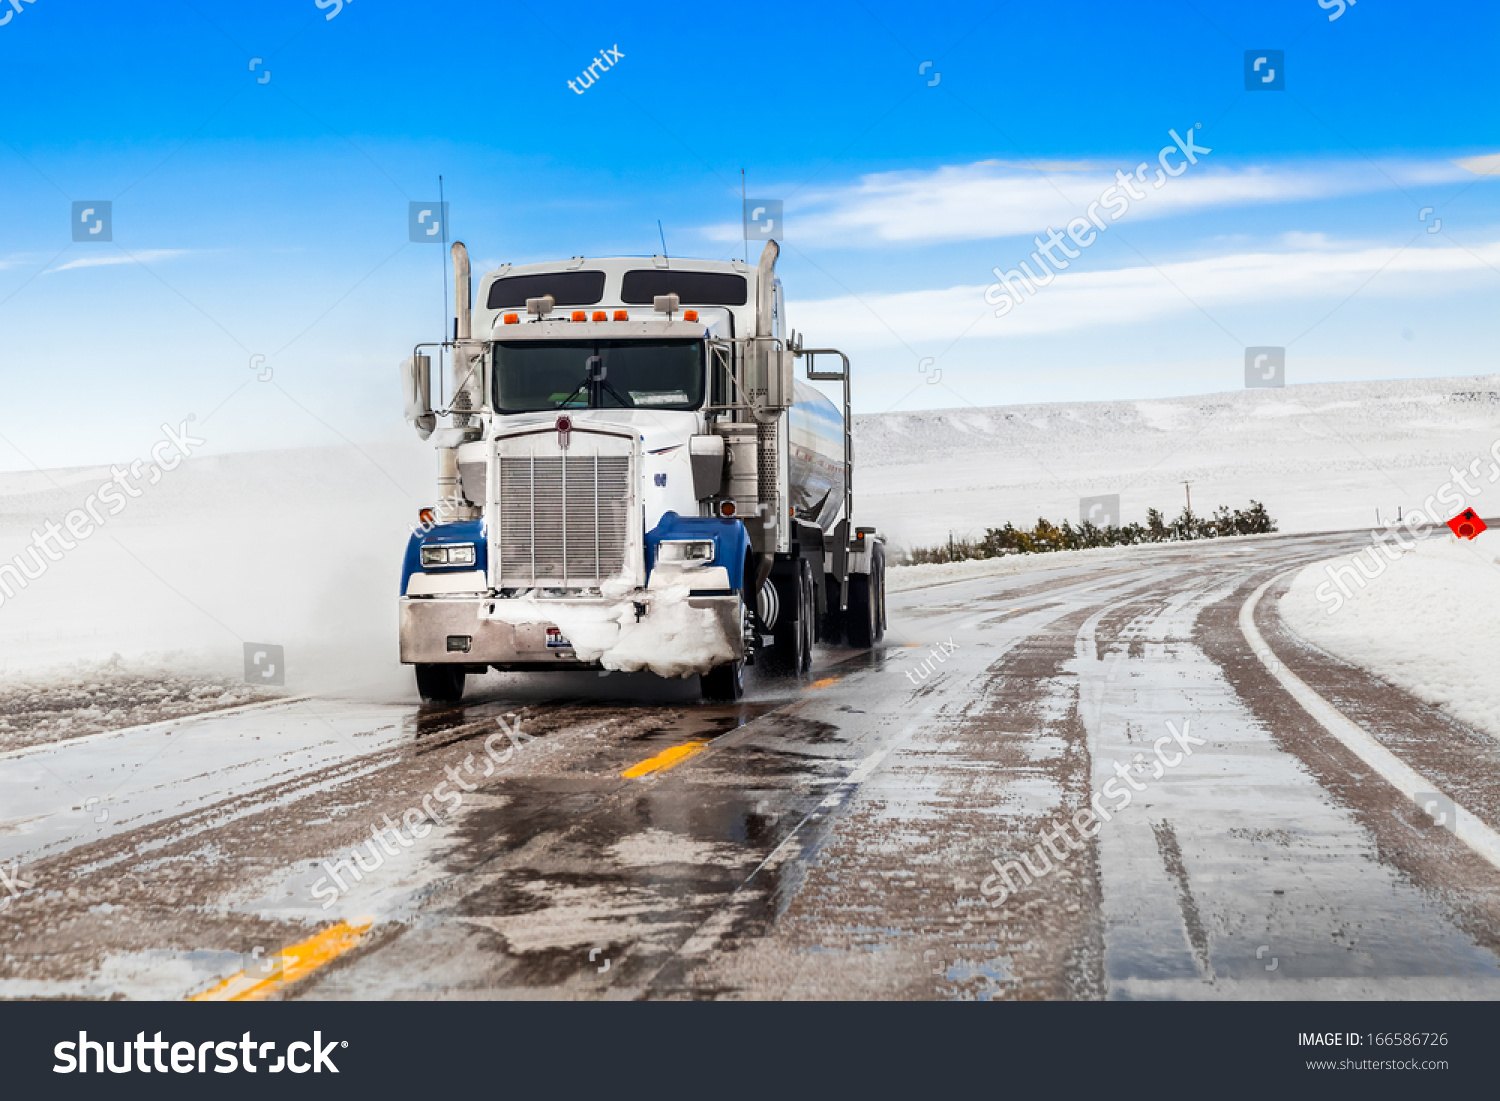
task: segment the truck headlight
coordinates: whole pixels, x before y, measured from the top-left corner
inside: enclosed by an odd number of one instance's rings
[[[473,566],[476,561],[476,549],[474,544],[436,544],[422,547],[420,551],[420,561],[423,568],[434,567],[450,567]]]
[[[713,540],[663,540],[658,544],[657,557],[658,563],[688,566],[701,566],[713,562],[715,557],[715,544]]]

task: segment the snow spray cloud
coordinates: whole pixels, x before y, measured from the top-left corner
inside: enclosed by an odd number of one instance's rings
[[[1479,496],[1485,487],[1477,482],[1484,457],[1473,459],[1465,469],[1450,465],[1450,479],[1424,501],[1421,508],[1406,512],[1399,520],[1387,522],[1384,531],[1371,530],[1372,546],[1341,563],[1329,563],[1324,567],[1328,578],[1316,587],[1315,596],[1325,607],[1325,615],[1334,615],[1355,592],[1346,582],[1351,579],[1362,591],[1368,582],[1383,576],[1388,564],[1414,548],[1415,543],[1402,539],[1397,529],[1402,528],[1416,540],[1423,540],[1441,528],[1445,530],[1444,512],[1434,505],[1434,501],[1449,507],[1448,515],[1456,515],[1468,506],[1468,500],[1458,492],[1455,482],[1470,499]],[[1500,438],[1491,443],[1487,485],[1500,481]],[[1391,546],[1388,539],[1394,539],[1397,546]],[[1370,565],[1366,569],[1366,555]]]
[[[106,523],[106,516],[113,517],[125,510],[130,500],[141,497],[146,490],[135,483],[145,470],[145,486],[156,485],[164,472],[174,470],[199,447],[207,442],[188,434],[186,419],[175,430],[168,424],[160,425],[164,436],[150,449],[151,463],[138,459],[127,468],[111,466],[112,478],[102,483],[85,500],[82,507],[73,509],[64,516],[62,525],[48,519],[41,534],[32,529],[32,545],[9,560],[0,562],[0,605],[14,598],[17,590],[42,577],[52,563],[58,562]],[[100,505],[106,506],[106,512],[101,514]]]
[[[350,849],[348,858],[323,863],[324,874],[311,885],[311,898],[324,900],[321,909],[328,910],[350,886],[339,872],[346,872],[356,884],[367,874],[374,873],[384,865],[386,856],[396,856],[430,834],[434,824],[443,824],[445,813],[433,806],[436,801],[450,814],[462,809],[464,794],[475,791],[478,785],[464,779],[463,774],[483,779],[492,775],[497,767],[510,761],[516,749],[536,738],[521,731],[521,716],[515,716],[513,727],[502,717],[495,720],[500,729],[491,734],[484,743],[486,757],[482,773],[475,772],[475,758],[472,753],[464,759],[462,772],[450,764],[444,769],[448,779],[441,781],[415,806],[409,808],[401,815],[399,824],[386,813],[381,816],[383,823],[370,826],[371,840]],[[496,748],[503,735],[512,742],[502,753]],[[367,865],[361,857],[362,851],[368,851],[372,862]],[[405,825],[410,838],[401,832],[400,825]]]
[[[1134,793],[1144,791],[1148,785],[1134,779],[1128,766],[1116,760],[1111,764],[1117,776],[1106,781],[1091,797],[1091,807],[1083,807],[1073,815],[1072,824],[1084,840],[1075,841],[1069,832],[1067,821],[1037,833],[1038,843],[1034,848],[1037,864],[1032,863],[1032,853],[1023,853],[1021,859],[1004,861],[997,857],[991,862],[996,870],[981,883],[980,890],[992,907],[1000,906],[1015,892],[1048,874],[1067,861],[1073,852],[1085,848],[1084,841],[1097,835],[1103,824],[1130,804]],[[1165,723],[1169,733],[1152,744],[1156,757],[1150,779],[1162,779],[1167,769],[1175,768],[1193,754],[1193,746],[1204,746],[1207,741],[1190,736],[1190,720],[1184,720],[1180,732],[1170,720]],[[1144,754],[1137,754],[1132,763],[1139,767],[1143,766]],[[1174,740],[1183,752],[1177,753],[1166,749]],[[1020,877],[1020,884],[1012,883],[1012,869]],[[1111,807],[1103,806],[1103,799],[1117,800]],[[1067,846],[1060,851],[1055,843],[1060,838]],[[1056,865],[1048,855],[1047,850],[1056,858]]]
[[[1141,201],[1148,197],[1149,192],[1137,189],[1135,183],[1145,183],[1150,162],[1141,162],[1132,174],[1116,170],[1116,184],[1108,187],[1084,210],[1088,217],[1076,216],[1065,223],[1066,234],[1079,248],[1070,250],[1061,233],[1048,226],[1046,244],[1039,235],[1033,239],[1037,249],[1027,259],[1036,261],[1037,271],[1033,272],[1025,260],[1017,267],[1003,272],[997,267],[992,269],[998,281],[987,287],[984,296],[986,303],[995,308],[995,317],[1004,317],[1022,300],[1021,289],[1035,297],[1037,287],[1051,284],[1056,277],[1056,270],[1063,270],[1107,229],[1110,222],[1117,221],[1128,212],[1131,200]],[[1173,129],[1168,132],[1174,143],[1161,147],[1152,190],[1162,189],[1168,177],[1181,176],[1189,166],[1198,164],[1197,154],[1210,154],[1212,149],[1194,144],[1195,131],[1202,124],[1195,124],[1183,138]],[[1101,217],[1100,208],[1110,211],[1108,221]],[[1183,160],[1174,163],[1170,158],[1180,152]],[[1060,248],[1066,260],[1054,254],[1053,248]]]

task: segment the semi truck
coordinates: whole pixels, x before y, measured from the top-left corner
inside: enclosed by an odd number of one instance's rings
[[[699,678],[704,699],[729,702],[743,696],[747,664],[770,676],[795,677],[810,671],[814,643],[873,648],[885,631],[885,541],[873,527],[855,525],[849,358],[832,348],[809,348],[786,325],[776,241],[767,241],[758,263],[655,257],[584,258],[501,267],[482,276],[475,298],[465,244],[452,244],[456,310],[450,340],[417,344],[401,367],[406,419],[436,448],[436,502],[422,509],[405,547],[399,601],[399,659],[414,667],[418,693],[427,703],[457,703],[470,673],[600,670]],[[842,384],[842,408],[794,373],[800,359],[808,381]]]

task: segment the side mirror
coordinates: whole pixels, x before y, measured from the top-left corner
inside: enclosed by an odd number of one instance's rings
[[[794,403],[794,357],[771,338],[754,339],[749,355],[750,371],[750,395],[757,419],[764,421],[774,420],[782,410]]]
[[[415,427],[420,439],[427,440],[431,435],[437,423],[431,407],[431,361],[428,355],[414,355],[401,363],[405,419]]]

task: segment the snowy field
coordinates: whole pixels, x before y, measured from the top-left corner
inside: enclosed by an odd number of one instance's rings
[[[1500,434],[1500,375],[1454,379],[1312,385],[1136,402],[1084,402],[857,417],[856,509],[873,519],[897,546],[933,545],[1011,522],[1029,527],[1039,517],[1078,522],[1080,497],[1119,493],[1123,522],[1142,521],[1151,506],[1172,517],[1182,510],[1187,480],[1196,512],[1206,513],[1221,505],[1242,509],[1251,498],[1264,501],[1282,533],[1353,529],[1416,506],[1450,478],[1449,467],[1489,457],[1491,444]],[[1493,511],[1500,514],[1500,488],[1492,488]],[[1491,507],[1482,497],[1473,503],[1487,516]]]
[[[288,691],[354,691],[380,699],[411,696],[411,676],[396,661],[396,595],[404,537],[420,506],[430,503],[435,466],[430,447],[405,434],[386,441],[334,448],[195,456],[162,478],[0,606],[0,676],[10,683],[54,669],[64,684],[79,681],[77,662],[102,670],[115,655],[189,677],[182,690],[207,697],[217,678],[238,676],[246,641],[284,646]],[[1124,520],[1143,519],[1147,506],[1178,512],[1186,479],[1199,510],[1262,499],[1285,532],[1354,528],[1418,503],[1449,478],[1449,468],[1488,454],[1500,420],[1500,376],[1462,379],[1295,387],[1170,400],[1042,405],[956,412],[897,413],[857,417],[856,502],[863,522],[876,523],[898,546],[936,542],[1001,524],[1077,518],[1078,496],[1120,493]],[[111,473],[102,468],[0,473],[0,563],[28,545],[31,531],[80,507]],[[1070,554],[891,573],[893,589],[961,576],[1061,567]],[[1152,549],[1079,552],[1104,560]],[[100,712],[131,709],[107,691]]]
[[[1361,578],[1351,556],[1305,567],[1280,602],[1280,612],[1287,625],[1310,642],[1439,707],[1459,719],[1500,739],[1500,683],[1495,660],[1500,650],[1500,536],[1493,528],[1471,541],[1460,540],[1442,528],[1421,542],[1404,537],[1412,546],[1393,561],[1367,549],[1358,555],[1364,567]],[[1340,571],[1348,598],[1332,579],[1331,570]]]

